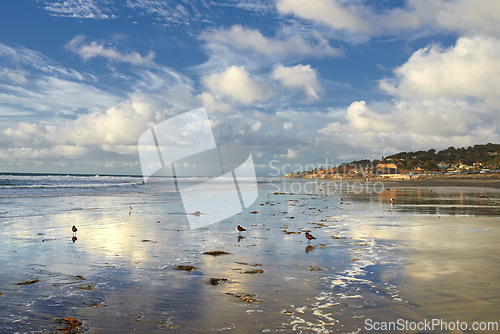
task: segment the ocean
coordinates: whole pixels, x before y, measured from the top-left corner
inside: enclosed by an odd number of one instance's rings
[[[453,322],[469,327],[461,332],[496,332],[471,329],[474,323],[498,323],[500,311],[500,247],[497,241],[499,236],[500,189],[477,187],[407,187],[402,184],[367,182],[346,182],[258,178],[259,197],[252,206],[224,221],[195,230],[190,229],[181,199],[171,178],[152,178],[146,183],[138,176],[16,174],[0,174],[0,333],[60,332],[63,327],[69,332],[96,333],[153,333],[170,330],[182,333],[261,333],[357,333],[373,330],[387,324],[408,326],[399,331],[418,332],[417,325],[433,319],[441,320],[439,331]],[[187,178],[183,182],[199,184],[207,179]],[[317,239],[309,241],[303,236],[307,230]],[[74,235],[71,229],[74,224],[79,229]],[[239,224],[247,231],[236,231]]]

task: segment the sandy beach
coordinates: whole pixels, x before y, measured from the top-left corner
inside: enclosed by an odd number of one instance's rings
[[[403,186],[420,187],[486,187],[500,189],[500,176],[498,172],[493,174],[481,174],[459,175],[442,175],[430,176],[422,178],[414,178],[410,180],[398,181],[384,181],[382,182],[395,183]]]
[[[414,187],[404,183],[385,183],[383,189],[370,182],[355,187],[352,183],[318,182],[299,180],[259,182],[259,198],[252,207],[228,220],[196,230],[189,230],[179,199],[170,193],[149,194],[146,187],[126,194],[63,196],[23,200],[61,206],[72,205],[73,209],[56,213],[2,218],[0,255],[5,264],[0,270],[0,298],[3,306],[0,311],[0,332],[60,332],[63,327],[69,333],[120,333],[126,332],[153,333],[167,331],[182,333],[365,333],[367,323],[404,319],[417,322],[426,319],[472,323],[476,321],[498,321],[500,298],[498,224],[500,194],[497,189],[486,187]],[[78,226],[77,238],[73,243],[71,225]],[[307,230],[317,238],[310,242],[304,237]],[[243,233],[236,230],[238,224],[247,229]],[[22,199],[10,198],[11,203]]]

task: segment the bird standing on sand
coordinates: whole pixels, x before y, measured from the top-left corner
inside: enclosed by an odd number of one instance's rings
[[[246,229],[242,227],[239,225],[238,224],[237,230],[240,232],[246,231]]]
[[[305,236],[308,240],[310,243],[310,240],[316,239],[315,237],[308,232],[306,232]]]
[[[73,224],[72,229],[73,234],[75,234],[76,236],[77,229]]]

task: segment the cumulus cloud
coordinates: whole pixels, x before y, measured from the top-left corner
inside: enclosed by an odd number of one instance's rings
[[[276,95],[267,82],[259,82],[251,77],[250,73],[242,66],[231,66],[222,72],[209,74],[202,78],[202,83],[214,93],[221,93],[229,96],[242,103],[247,104],[257,102],[265,101]]]
[[[235,106],[229,103],[222,101],[218,99],[212,94],[208,92],[204,92],[197,95],[196,99],[200,101],[200,105],[204,106],[209,114],[222,113],[231,113],[235,111]]]
[[[486,33],[499,36],[500,32],[496,27],[499,23],[500,13],[500,4],[495,0],[485,0],[480,2],[473,0],[408,0],[403,7],[397,7],[381,12],[377,12],[371,7],[360,2],[351,3],[347,5],[345,1],[335,0],[278,0],[277,5],[278,11],[284,15],[292,15],[352,34],[377,35],[393,35],[423,29],[443,30],[468,34]]]
[[[60,130],[62,135],[66,142],[80,145],[91,144],[136,145],[139,137],[145,130],[155,124],[161,117],[161,113],[166,111],[160,105],[144,95],[133,94],[130,99],[119,104],[103,112],[96,112],[83,115],[69,123]]]
[[[357,101],[352,103],[347,109],[345,114],[345,118],[349,123],[353,130],[360,132],[378,132],[391,131],[396,129],[397,127],[392,121],[392,115],[382,115],[377,113],[373,111],[368,108],[365,101]]]
[[[65,47],[69,50],[80,56],[85,61],[97,57],[102,57],[110,61],[114,61],[123,62],[138,66],[147,66],[151,67],[156,65],[153,59],[155,56],[154,52],[150,51],[147,55],[143,56],[136,52],[126,53],[121,52],[112,47],[106,47],[102,44],[93,41],[89,43],[85,43],[85,36],[79,35],[74,37],[71,41],[67,43]]]
[[[313,102],[319,99],[319,93],[323,90],[319,82],[317,72],[309,65],[304,65],[300,64],[290,67],[286,67],[281,64],[277,64],[273,69],[270,78],[279,81],[283,87],[294,90],[300,90],[304,92],[307,102]]]
[[[431,99],[447,97],[454,98],[475,97],[486,101],[492,104],[500,104],[500,96],[497,89],[500,85],[500,40],[494,38],[480,37],[467,38],[463,37],[458,39],[455,46],[445,49],[437,45],[430,46],[416,51],[407,62],[395,70],[395,78],[382,80],[379,87],[392,95],[402,98],[418,98]]]
[[[336,29],[356,31],[367,31],[369,27],[368,22],[364,21],[360,12],[360,7],[352,5],[347,7],[334,0],[279,0],[277,3],[277,8],[280,13],[285,14],[292,14],[299,17],[310,20],[317,21],[330,26]]]
[[[4,155],[11,153],[11,158],[15,158],[17,154],[23,153],[27,154],[32,153],[32,158],[40,157],[43,151],[46,158],[51,154],[56,157],[82,155],[90,152],[95,155],[99,151],[108,151],[120,154],[137,154],[137,141],[140,135],[147,129],[168,116],[171,111],[164,105],[145,95],[134,94],[127,100],[105,111],[98,111],[81,115],[75,119],[56,125],[21,122],[3,131],[4,140],[8,141],[11,148],[3,151]]]
[[[458,146],[467,146],[478,143],[499,142],[500,136],[495,126],[500,120],[497,109],[486,104],[467,101],[456,101],[448,99],[424,100],[401,101],[394,104],[368,104],[364,101],[353,102],[343,113],[341,117],[331,121],[316,131],[316,147],[326,149],[333,146],[339,154],[347,153],[350,149],[356,151],[356,155],[374,158],[400,151],[417,150],[433,148],[445,148],[451,145]]]
[[[317,40],[317,44],[312,44],[297,36],[293,36],[286,39],[268,38],[262,35],[260,31],[243,27],[240,25],[235,25],[227,30],[221,30],[210,33],[205,33],[204,39],[210,42],[217,42],[232,46],[237,49],[251,51],[259,53],[268,56],[288,57],[291,55],[297,55],[318,57],[325,56],[339,56],[342,52],[330,46],[327,41],[323,40],[319,35],[316,36]]]

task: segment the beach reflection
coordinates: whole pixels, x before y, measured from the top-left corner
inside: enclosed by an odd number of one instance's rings
[[[500,228],[497,223],[498,218],[486,217],[479,218],[447,216],[390,216],[392,217],[367,218],[352,232],[355,239],[368,235],[378,240],[385,240],[392,244],[394,256],[393,260],[398,266],[384,273],[383,281],[395,281],[398,287],[399,294],[412,309],[410,317],[416,320],[440,318],[450,321],[490,321],[495,320],[500,311],[500,294],[498,293],[500,272],[499,262],[500,252],[497,239],[500,234]],[[386,316],[379,314],[379,320],[389,320]],[[396,311],[398,306],[391,311]]]
[[[410,214],[415,213],[419,214],[440,215],[458,215],[481,216],[500,216],[500,197],[497,190],[493,189],[458,187],[451,188],[439,187],[430,187],[428,188],[389,188],[378,195],[382,202],[390,203],[389,198],[396,199],[395,205],[390,208],[393,210]]]
[[[159,197],[99,197],[99,209],[81,209],[58,214],[2,221],[0,254],[6,265],[0,268],[0,291],[5,307],[0,312],[0,328],[21,331],[31,328],[47,330],[57,329],[57,325],[46,319],[68,316],[82,318],[85,328],[96,332],[121,333],[124,328],[136,328],[145,333],[177,328],[184,332],[197,332],[202,328],[207,332],[265,330],[344,333],[360,330],[367,318],[379,321],[393,321],[399,318],[419,321],[438,317],[450,321],[493,321],[500,310],[500,278],[498,237],[500,233],[494,206],[481,195],[496,200],[499,196],[495,190],[473,189],[425,189],[391,188],[378,192],[355,192],[345,189],[338,193],[327,193],[327,188],[315,193],[275,191],[275,187],[261,185],[261,196],[252,208],[225,221],[196,230],[189,230],[180,202],[170,201],[159,207]],[[309,243],[304,234],[308,230],[317,238]],[[40,280],[31,285],[15,285],[34,278]],[[204,254],[212,251],[229,253],[216,256]],[[72,237],[71,225],[76,225],[79,231]],[[174,270],[178,266],[195,267],[188,270]],[[237,225],[245,226],[246,231],[237,232]],[[22,321],[29,318],[29,325]]]

